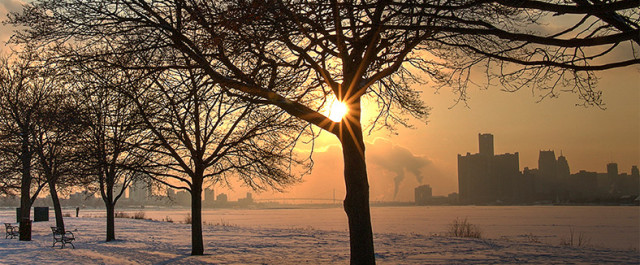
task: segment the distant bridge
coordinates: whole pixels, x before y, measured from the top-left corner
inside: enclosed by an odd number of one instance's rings
[[[252,200],[257,201],[336,201],[335,199],[331,198],[255,198]]]

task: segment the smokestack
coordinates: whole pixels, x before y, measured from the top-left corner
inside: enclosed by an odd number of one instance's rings
[[[401,169],[401,171],[397,173],[399,174],[394,178],[394,194],[393,199],[395,200],[399,191],[399,186],[404,178],[404,173]]]

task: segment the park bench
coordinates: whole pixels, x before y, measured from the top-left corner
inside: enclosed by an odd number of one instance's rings
[[[4,223],[5,225],[6,233],[5,235],[5,239],[11,237],[9,238],[14,238],[18,236],[19,236],[19,227],[17,226],[13,226],[12,224],[8,223]]]
[[[52,246],[53,247],[58,243],[62,243],[62,247],[63,249],[66,244],[71,244],[74,249],[75,249],[75,247],[72,242],[73,240],[74,242],[75,238],[72,232],[67,231],[63,231],[63,229],[59,227],[51,227],[52,232],[53,236],[54,242]]]

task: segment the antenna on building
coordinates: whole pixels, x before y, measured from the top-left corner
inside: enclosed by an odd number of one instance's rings
[[[333,190],[333,204],[336,204],[335,193],[335,187]]]

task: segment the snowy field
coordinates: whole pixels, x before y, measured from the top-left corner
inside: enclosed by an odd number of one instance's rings
[[[32,241],[22,242],[15,239],[0,239],[0,264],[349,264],[347,231],[321,230],[310,227],[271,228],[267,227],[246,227],[224,221],[209,223],[204,226],[205,256],[190,257],[190,225],[175,222],[171,223],[160,221],[124,219],[116,219],[116,234],[118,241],[105,243],[105,219],[101,217],[89,217],[86,212],[79,218],[71,217],[65,218],[67,229],[73,231],[77,238],[76,249],[51,248],[52,238],[49,226],[54,225],[55,221],[33,223]],[[383,233],[377,232],[374,239],[378,264],[640,264],[640,253],[636,250],[621,250],[591,246],[583,247],[573,247],[544,243],[529,237],[473,239],[406,233]],[[3,222],[15,220],[10,211],[1,211],[0,218]]]

